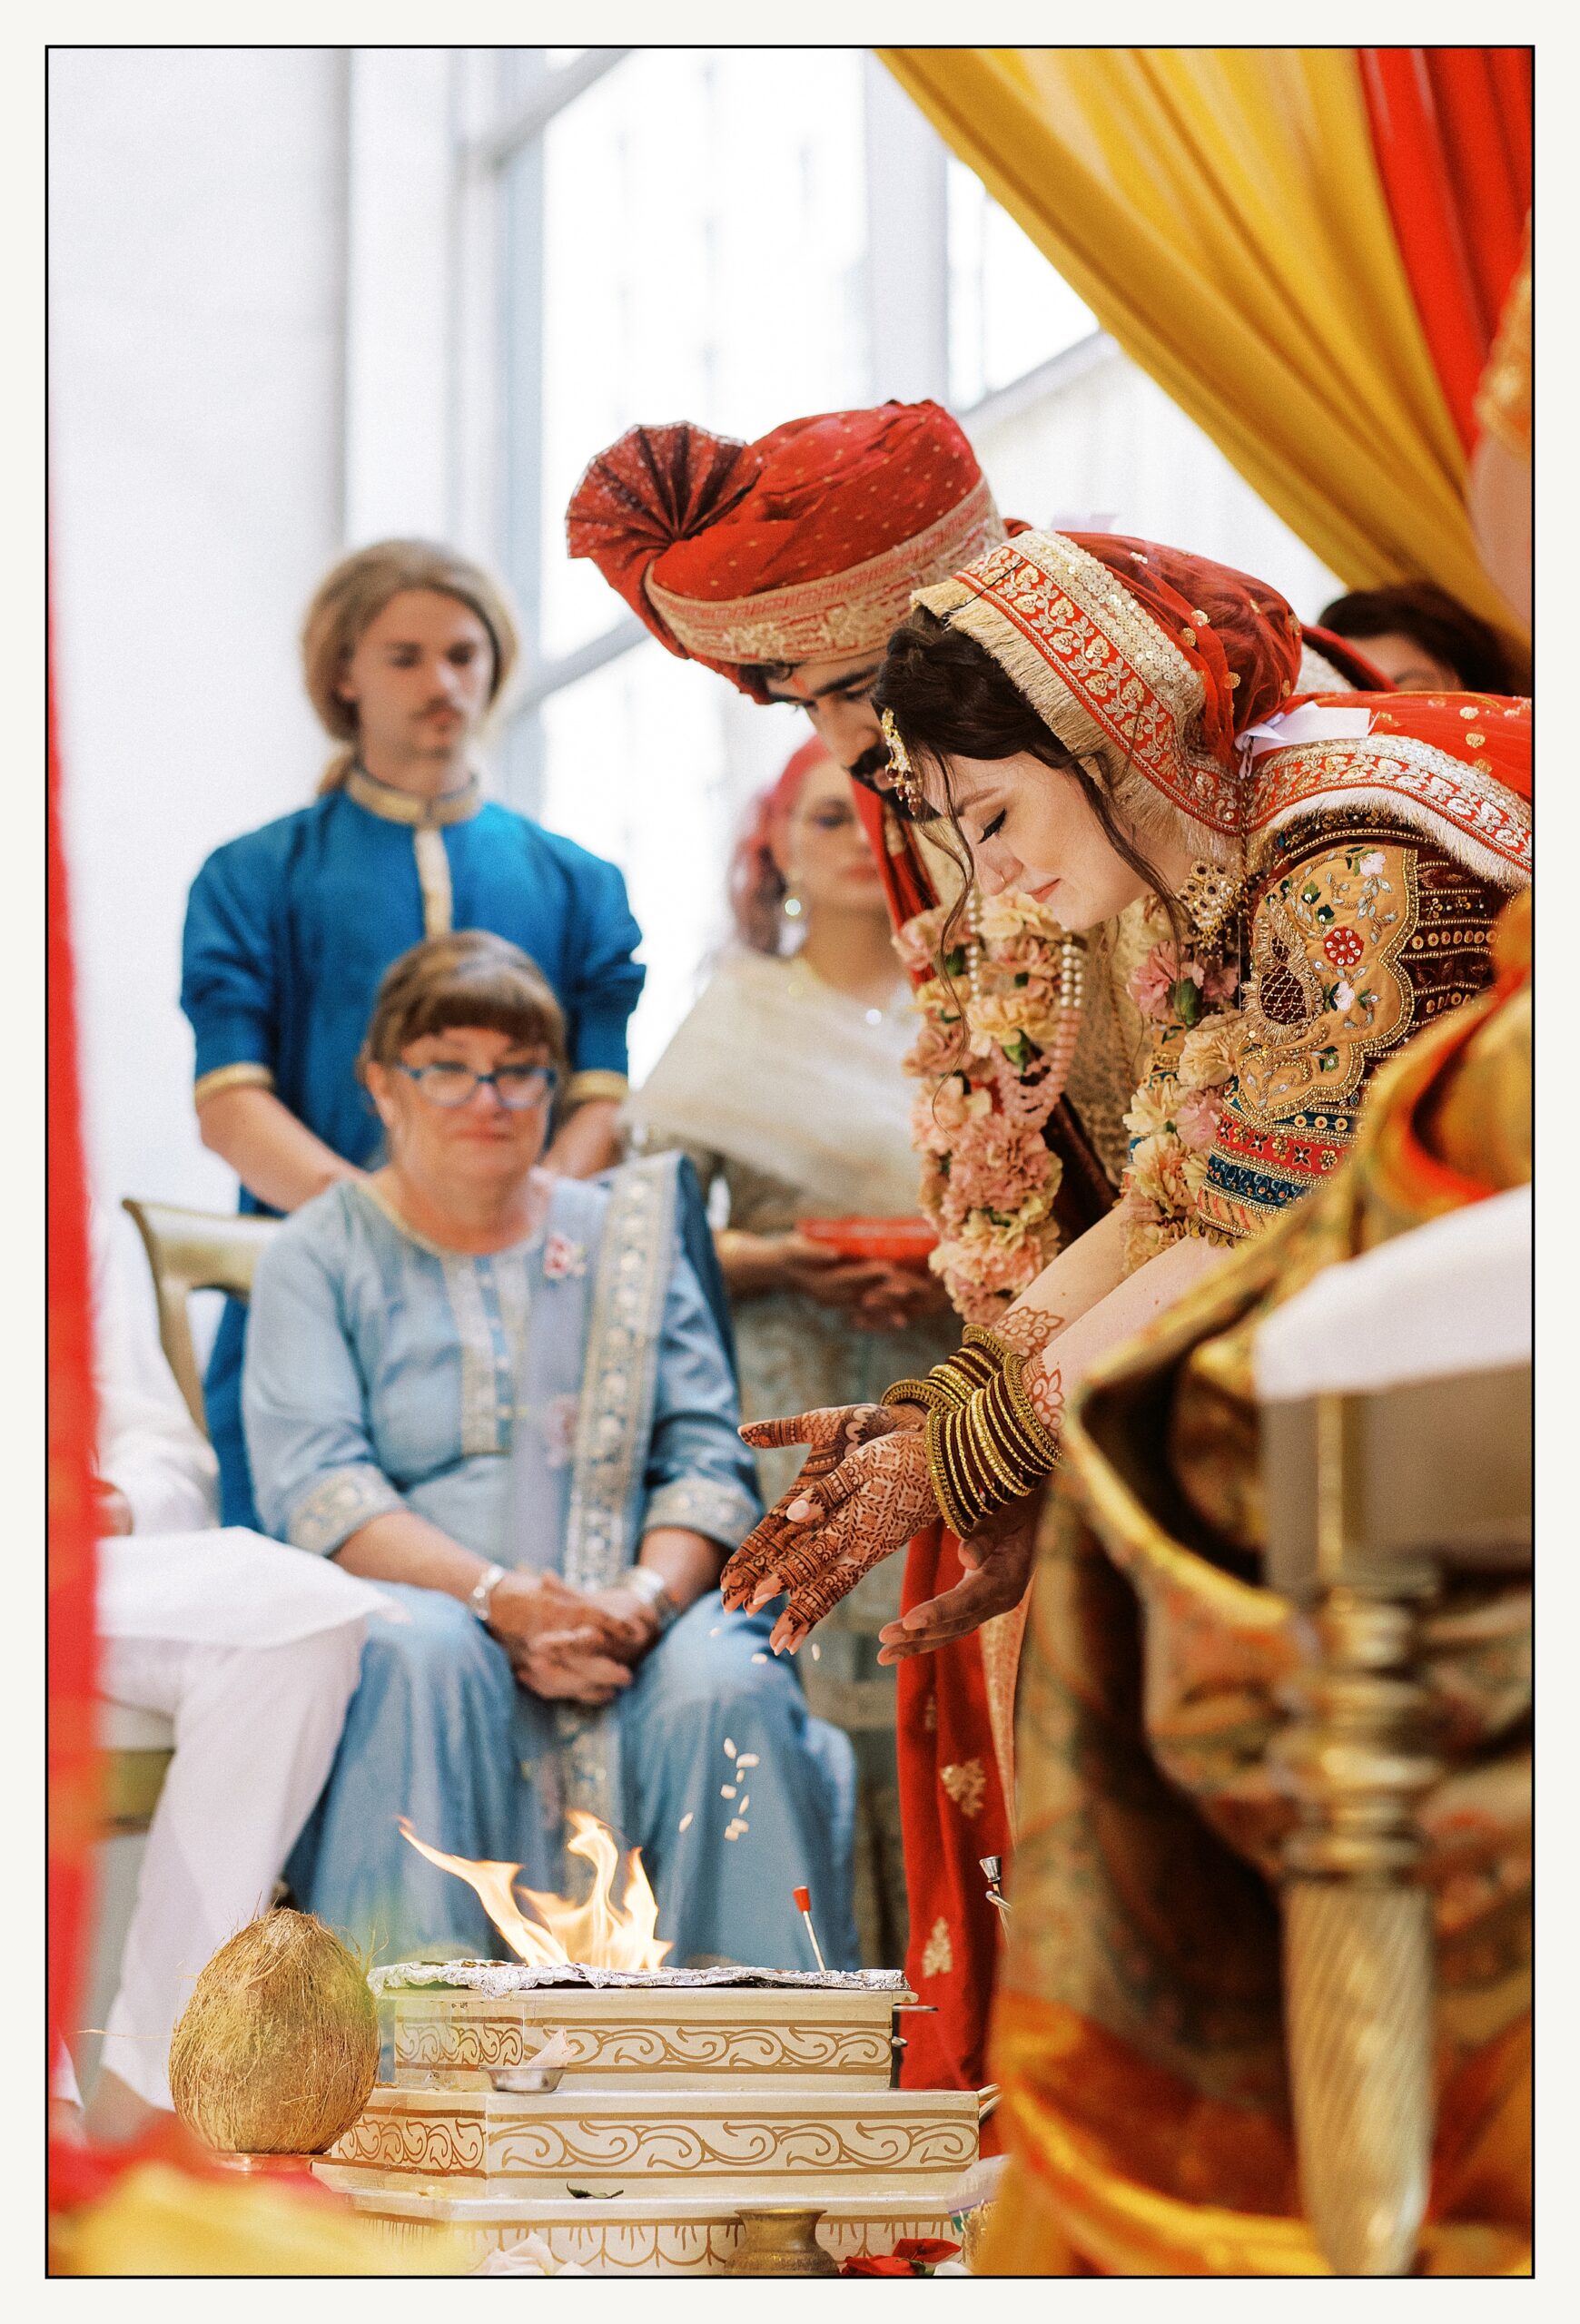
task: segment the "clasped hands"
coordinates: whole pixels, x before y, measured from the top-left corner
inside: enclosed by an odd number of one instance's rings
[[[569,1585],[555,1573],[508,1572],[494,1588],[488,1627],[506,1650],[518,1682],[543,1699],[570,1701],[588,1708],[604,1708],[631,1683],[634,1667],[657,1641],[660,1629],[654,1607],[636,1591],[616,1586],[591,1592]]]
[[[796,1651],[809,1632],[876,1564],[940,1517],[926,1460],[925,1414],[914,1405],[834,1407],[742,1426],[740,1435],[754,1449],[805,1443],[809,1452],[794,1485],[729,1560],[719,1584],[726,1607],[751,1611],[789,1592],[769,1640],[775,1651]],[[1017,1604],[1030,1579],[1037,1502],[1035,1495],[999,1512],[960,1546],[966,1576],[952,1589],[912,1610],[880,1632],[879,1662],[888,1665],[939,1648]]]

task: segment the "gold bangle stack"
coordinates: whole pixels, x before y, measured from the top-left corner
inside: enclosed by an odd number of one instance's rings
[[[961,1351],[922,1380],[903,1379],[884,1393],[884,1403],[910,1403],[925,1408],[927,1457],[935,1496],[945,1521],[960,1539],[967,1538],[987,1516],[1030,1493],[1051,1472],[1058,1457],[1058,1440],[1037,1414],[1024,1383],[1024,1360],[988,1331],[972,1325]]]
[[[935,1413],[962,1409],[973,1394],[987,1385],[1010,1351],[990,1333],[974,1324],[966,1328],[963,1344],[954,1355],[934,1367],[924,1379],[904,1378],[886,1388],[881,1402],[891,1406],[909,1403]]]

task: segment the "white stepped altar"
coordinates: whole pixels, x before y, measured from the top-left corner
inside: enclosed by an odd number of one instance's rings
[[[366,2111],[317,2170],[398,2240],[442,2225],[466,2233],[479,2258],[537,2231],[558,2260],[607,2273],[719,2273],[738,2244],[741,2211],[794,2204],[824,2211],[818,2237],[836,2260],[886,2252],[903,2237],[951,2237],[950,2193],[978,2159],[976,2094],[892,2089],[896,2013],[914,2004],[902,1974],[886,1972],[795,1975],[739,1970],[624,1973],[457,1963],[396,1965],[373,1976],[393,2025],[394,2082],[376,2086]],[[561,2064],[547,2089],[519,2088],[551,2040]]]

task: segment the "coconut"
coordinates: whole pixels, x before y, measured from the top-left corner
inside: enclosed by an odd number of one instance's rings
[[[377,2007],[363,1965],[317,1917],[280,1908],[251,1923],[213,1955],[197,1979],[188,2004],[174,2029],[169,2056],[169,2079],[175,2111],[184,2123],[212,2148],[228,2152],[318,2153],[330,2148],[362,2112],[376,2077],[380,2047]]]

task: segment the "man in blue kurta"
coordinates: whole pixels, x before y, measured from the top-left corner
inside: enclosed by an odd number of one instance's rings
[[[618,1157],[617,1111],[626,1090],[627,1025],[645,977],[632,955],[641,938],[617,868],[482,795],[471,762],[479,729],[499,695],[517,652],[514,630],[502,594],[485,572],[444,548],[405,540],[377,545],[341,562],[317,591],[302,633],[307,690],[322,722],[341,744],[314,803],[217,849],[191,890],[184,936],[182,1000],[196,1038],[195,1098],[202,1139],[238,1172],[243,1211],[289,1213],[341,1177],[358,1176],[376,1159],[381,1133],[353,1068],[378,983],[390,963],[423,936],[461,927],[485,928],[518,944],[544,970],[565,1013],[571,1074],[547,1165],[572,1177],[591,1176]],[[223,1522],[256,1523],[239,1413],[244,1309],[227,1303],[205,1384],[209,1427],[220,1463]]]

